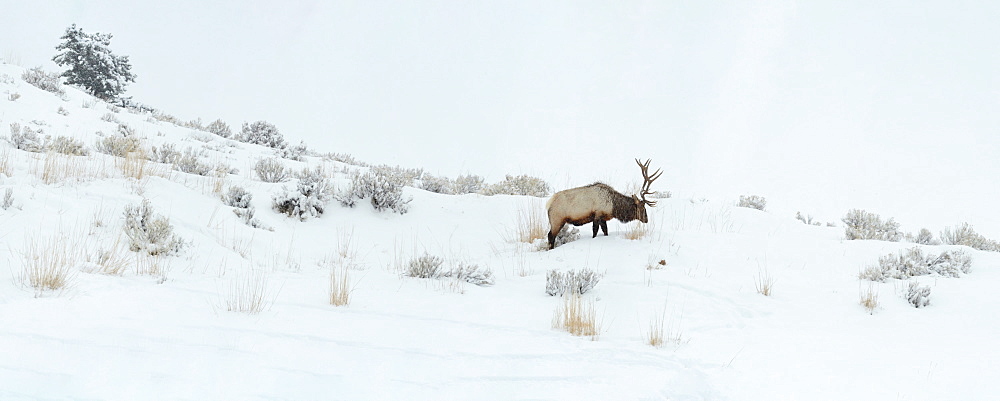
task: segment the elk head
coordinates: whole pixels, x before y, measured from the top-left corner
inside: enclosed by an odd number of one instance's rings
[[[641,170],[643,176],[644,182],[641,188],[639,196],[632,195],[632,198],[635,203],[636,211],[636,219],[644,223],[648,223],[648,218],[645,207],[647,205],[651,207],[655,206],[656,202],[648,200],[645,197],[654,193],[650,189],[651,183],[662,175],[662,169],[659,169],[651,175],[648,172],[648,168],[651,161],[649,158],[645,163],[640,162],[639,159],[635,159]]]

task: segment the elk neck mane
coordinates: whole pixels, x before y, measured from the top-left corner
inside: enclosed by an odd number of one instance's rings
[[[617,191],[609,185],[600,182],[596,182],[587,186],[592,188],[597,189],[603,192],[605,197],[612,203],[612,213],[613,217],[623,222],[627,222],[637,219],[635,201],[629,196],[623,194]]]

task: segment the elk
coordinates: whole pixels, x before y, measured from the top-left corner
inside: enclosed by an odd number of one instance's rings
[[[599,228],[603,231],[604,235],[608,235],[607,221],[614,218],[626,223],[636,219],[646,224],[648,220],[645,206],[655,207],[656,202],[647,200],[646,196],[652,194],[649,187],[663,172],[658,169],[653,175],[648,174],[649,159],[644,163],[636,159],[642,173],[644,181],[639,196],[634,195],[628,196],[618,192],[608,185],[599,182],[585,186],[565,190],[555,193],[548,201],[546,205],[550,226],[548,237],[550,249],[554,249],[556,237],[565,224],[579,226],[593,222],[593,237],[596,238]]]

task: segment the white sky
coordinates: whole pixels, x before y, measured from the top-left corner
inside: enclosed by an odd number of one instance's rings
[[[0,55],[27,67],[41,65],[55,71],[51,58],[65,28],[75,22],[87,32],[113,33],[112,51],[129,56],[138,79],[127,94],[183,119],[225,120],[237,130],[242,121],[267,120],[277,125],[291,143],[302,139],[318,150],[350,153],[364,161],[424,168],[438,174],[477,173],[494,182],[506,173],[543,175],[558,189],[602,179],[618,184],[639,174],[632,158],[650,158],[667,172],[655,186],[684,195],[725,200],[752,193],[766,196],[774,213],[809,212],[826,221],[838,220],[849,208],[864,208],[898,220],[910,231],[925,226],[934,231],[967,220],[992,238],[999,238],[1000,153],[1000,28],[1000,2],[843,1],[684,2],[487,2],[169,1],[4,1],[0,15]]]

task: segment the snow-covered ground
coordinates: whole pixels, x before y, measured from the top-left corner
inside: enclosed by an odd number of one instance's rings
[[[993,399],[1000,395],[1000,382],[994,380],[1000,353],[994,337],[1000,330],[1000,301],[992,290],[1000,280],[1000,254],[953,246],[923,246],[928,253],[962,248],[973,256],[973,271],[958,278],[923,276],[913,279],[932,288],[930,307],[916,309],[904,300],[905,281],[874,283],[858,280],[858,272],[884,255],[916,246],[910,243],[844,240],[843,227],[807,226],[792,218],[703,199],[662,198],[651,212],[649,232],[636,241],[624,238],[634,226],[611,222],[609,237],[588,238],[589,226],[580,227],[584,237],[550,251],[510,240],[524,211],[542,209],[545,199],[520,196],[440,195],[407,186],[403,193],[413,198],[409,213],[378,212],[363,202],[352,209],[331,201],[324,215],[301,222],[272,211],[271,195],[295,183],[263,183],[253,173],[253,163],[274,153],[271,149],[229,140],[108,106],[71,87],[63,99],[21,81],[22,67],[0,64],[0,127],[13,123],[79,139],[92,149],[100,131],[113,136],[118,124],[101,118],[109,114],[134,129],[146,148],[168,143],[204,151],[204,159],[240,170],[222,177],[196,176],[150,163],[153,174],[141,179],[124,177],[121,159],[96,152],[72,157],[24,152],[0,140],[0,197],[11,188],[13,204],[0,215],[0,291],[0,400],[76,399],[303,400],[442,399],[910,400]],[[552,328],[552,316],[563,301],[545,294],[546,271],[590,268],[606,275],[583,299],[595,305],[601,328],[597,340]],[[166,217],[187,245],[179,254],[156,259],[142,258],[123,245],[123,210],[144,200]],[[60,244],[72,262],[70,284],[65,290],[38,292],[19,281],[32,244]],[[482,287],[456,280],[404,278],[399,267],[425,253],[444,258],[448,266],[464,263],[492,270],[496,283]],[[221,201],[217,190],[239,185],[253,193],[258,218],[273,231],[248,227]],[[283,160],[291,168],[323,166],[339,188],[349,185],[348,171],[363,168],[309,156],[302,162]],[[254,315],[226,310],[236,290],[262,287],[265,310]],[[331,271],[348,272],[352,290],[349,306],[330,305]],[[92,273],[101,249],[126,259],[122,275]],[[664,321],[665,345],[648,346],[646,336],[657,317]],[[878,307],[871,314],[858,303],[869,290],[878,295]],[[771,283],[770,297],[756,291],[762,280]],[[154,262],[160,272],[143,275]]]

